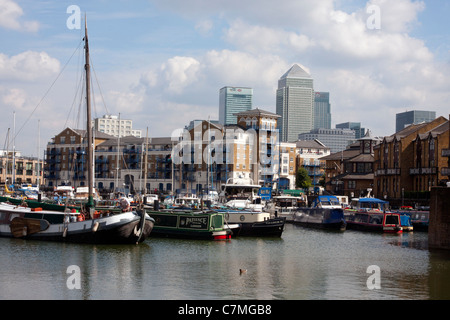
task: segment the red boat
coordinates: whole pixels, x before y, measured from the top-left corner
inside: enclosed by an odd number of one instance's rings
[[[346,215],[347,229],[389,233],[402,233],[401,217],[399,213],[389,212],[387,209],[388,202],[374,198],[364,198],[358,199],[353,209],[346,210]]]

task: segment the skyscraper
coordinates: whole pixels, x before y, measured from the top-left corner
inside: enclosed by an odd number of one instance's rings
[[[413,111],[409,111],[401,113],[396,114],[396,132],[397,132],[403,129],[407,126],[413,124],[417,124],[423,122],[428,122],[432,121],[437,118],[436,117],[436,112],[432,111],[427,111],[411,110]]]
[[[253,92],[253,88],[239,87],[231,87],[227,86],[220,89],[219,104],[219,123],[224,125],[229,124],[237,124],[237,119],[234,114],[241,112],[247,111],[252,109]]]
[[[315,92],[314,109],[315,110],[314,115],[314,129],[323,128],[327,129],[331,129],[331,108],[330,101],[329,96],[330,98],[329,92]]]
[[[280,139],[283,142],[290,142],[297,141],[299,133],[310,132],[314,126],[314,97],[313,80],[310,74],[295,63],[279,80],[276,95],[276,113],[282,117],[279,119]]]
[[[366,129],[361,127],[361,123],[359,122],[345,122],[347,123],[336,124],[336,128],[339,129],[351,129],[355,131],[355,139],[359,139],[365,136],[366,132]]]

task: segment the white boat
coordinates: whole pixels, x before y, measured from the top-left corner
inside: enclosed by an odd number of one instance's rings
[[[223,205],[228,208],[235,209],[248,209],[254,211],[262,212],[265,204],[258,192],[262,186],[253,183],[252,179],[246,179],[238,178],[240,179],[231,178],[227,180],[226,184],[222,185],[222,189],[219,195],[219,203]]]
[[[89,192],[88,187],[77,187],[74,193],[73,194],[73,199],[78,200],[87,200],[89,197]],[[101,198],[95,188],[93,188],[93,194],[94,200],[98,200],[97,201],[101,200]]]
[[[287,222],[293,222],[294,218],[294,214],[296,210],[300,207],[307,207],[307,197],[305,196],[279,195],[281,196],[274,196],[271,202],[267,203],[265,208],[272,216],[279,217],[285,217]]]
[[[146,194],[142,196],[144,204],[148,205],[153,206],[155,201],[159,201],[159,196],[156,194]]]
[[[201,199],[199,198],[194,194],[184,194],[174,198],[172,205],[171,203],[171,208],[196,209],[199,209],[201,206]]]

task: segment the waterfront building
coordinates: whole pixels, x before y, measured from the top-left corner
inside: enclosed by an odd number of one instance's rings
[[[236,114],[239,123],[232,125],[221,125],[214,121],[198,120],[192,122],[184,128],[179,130],[179,135],[170,137],[155,137],[141,138],[130,136],[120,138],[96,131],[95,136],[94,154],[95,172],[94,187],[106,198],[115,192],[136,193],[152,192],[167,193],[193,192],[200,194],[208,189],[219,189],[230,178],[251,178],[256,184],[277,188],[278,180],[290,188],[295,184],[295,144],[279,144],[277,125],[278,115],[258,108]],[[45,167],[46,186],[50,188],[61,185],[77,187],[86,185],[87,169],[85,130],[66,128],[54,137],[47,145]],[[287,163],[286,168],[279,166],[280,155]]]
[[[279,146],[280,140],[279,136],[278,123],[280,116],[271,112],[257,108],[236,114],[238,121],[238,126],[246,131],[246,135],[254,135],[252,149],[253,173],[252,178],[255,183],[268,187],[277,188],[274,182],[278,180],[279,164]]]
[[[449,121],[439,125],[427,132],[422,134],[417,134],[416,139],[412,141],[412,146],[414,157],[414,165],[409,169],[409,173],[413,178],[413,183],[412,188],[414,192],[427,191],[431,191],[431,187],[440,185],[445,187],[445,183],[449,181],[447,174],[443,175],[443,169],[447,167],[448,163],[447,158],[442,155],[444,150],[449,148]]]
[[[0,184],[3,185],[5,184],[10,185],[14,183],[17,185],[25,184],[31,184],[39,186],[39,185],[44,184],[43,167],[43,160],[33,157],[22,156],[19,151],[15,151],[15,158],[13,161],[13,151],[0,150]],[[14,165],[13,164],[15,161],[15,170],[13,170]]]
[[[330,148],[331,153],[339,152],[346,149],[346,147],[355,141],[355,131],[350,129],[326,129],[320,128],[318,129],[314,129],[309,132],[300,134],[298,136],[298,140],[318,140],[325,145]]]
[[[357,197],[364,197],[372,194],[374,179],[374,148],[380,143],[380,139],[373,137],[368,130],[366,135],[349,146],[344,150],[328,155],[320,159],[326,161],[325,176],[326,190],[332,193],[347,196],[350,198]]]
[[[429,122],[435,119],[436,119],[436,112],[432,111],[411,110],[413,111],[408,111],[401,113],[397,113],[396,116],[396,132],[398,132],[403,129],[409,125],[414,124],[418,124],[424,122]]]
[[[320,141],[316,139],[317,140],[300,140],[296,142],[296,155],[297,159],[298,167],[303,167],[307,170],[312,182],[313,186],[318,185],[321,178],[325,172],[326,162],[327,161],[320,159],[326,156],[330,155],[330,149]]]
[[[361,127],[361,123],[359,122],[348,122],[344,123],[338,124],[336,126],[337,129],[350,129],[355,131],[355,139],[357,140],[365,136],[366,132],[366,129]]]
[[[142,137],[142,131],[140,130],[133,129],[133,121],[130,119],[123,119],[119,116],[113,115],[104,115],[103,117],[92,120],[93,129],[100,132],[108,134],[115,137],[122,137],[129,136]]]
[[[278,190],[295,189],[295,184],[297,168],[297,156],[296,158],[297,151],[297,147],[296,143],[280,142],[279,145],[279,159],[280,157],[278,176]]]
[[[329,92],[315,92],[314,109],[314,129],[322,128],[327,129],[331,129],[331,113],[330,96]]]
[[[253,89],[245,87],[233,87],[227,86],[220,89],[219,98],[219,123],[223,125],[237,124],[237,119],[235,114],[240,112],[247,111],[252,109],[253,101]]]
[[[45,154],[45,171],[46,187],[53,187],[61,185],[70,185],[75,187],[84,186],[87,180],[87,167],[86,130],[73,129],[68,127],[58,134],[48,142]],[[99,144],[112,138],[110,135],[96,131],[94,131],[94,148]]]
[[[391,199],[400,199],[405,193],[417,191],[427,191],[429,184],[432,186],[437,184],[439,179],[436,169],[437,163],[443,163],[438,160],[439,155],[438,151],[445,147],[445,142],[441,141],[438,147],[435,142],[428,141],[425,147],[423,141],[420,137],[432,131],[442,125],[447,121],[444,117],[439,117],[432,121],[410,125],[390,136],[384,137],[382,141],[375,149],[375,164],[374,193],[376,197]],[[428,160],[429,156],[424,156],[423,150],[428,147],[428,155],[430,147],[434,143],[435,150],[434,155],[435,159],[435,169],[430,169]],[[428,168],[423,171],[422,168]],[[425,178],[422,173],[426,174]]]
[[[313,86],[313,79],[310,74],[298,65],[294,64],[278,81],[278,88],[276,92],[276,112],[280,117],[278,125],[280,132],[280,140],[283,142],[294,142],[298,140],[298,135],[302,133],[307,132],[314,128],[314,100],[315,94]]]

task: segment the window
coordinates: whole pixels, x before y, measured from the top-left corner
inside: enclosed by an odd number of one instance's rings
[[[348,183],[348,188],[351,189],[356,189],[356,181],[352,180],[349,180]]]

